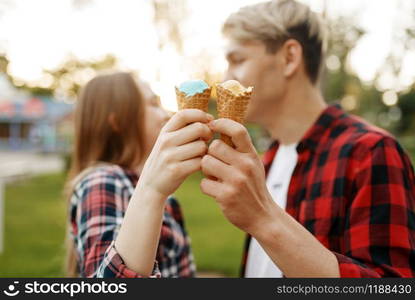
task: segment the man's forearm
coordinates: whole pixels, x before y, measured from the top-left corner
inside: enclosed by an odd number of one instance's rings
[[[299,223],[287,213],[275,204],[272,208],[268,218],[270,220],[261,224],[267,224],[256,231],[253,235],[276,265],[278,266],[286,277],[340,277],[338,263],[334,254],[324,246],[309,232]]]

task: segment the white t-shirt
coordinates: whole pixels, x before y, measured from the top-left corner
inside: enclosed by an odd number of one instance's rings
[[[268,173],[266,185],[273,199],[279,206],[285,210],[287,199],[287,194],[292,174],[297,163],[298,158],[298,154],[296,150],[297,143],[286,145],[280,145]],[[245,273],[245,277],[258,277],[277,278],[283,275],[281,271],[271,260],[263,249],[259,244],[256,239],[252,238],[250,243]]]

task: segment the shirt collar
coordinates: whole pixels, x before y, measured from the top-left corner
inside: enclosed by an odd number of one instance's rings
[[[297,151],[300,152],[304,151],[306,149],[315,150],[322,138],[326,131],[332,129],[334,123],[345,116],[345,112],[338,103],[333,105],[329,105],[325,110],[324,109],[313,125],[308,129],[297,147]]]
[[[344,117],[346,113],[344,111],[339,104],[334,104],[326,107],[321,113],[317,119],[311,127],[307,130],[305,134],[301,140],[298,144],[297,148],[297,152],[301,152],[307,149],[315,150],[322,137],[327,130],[331,129],[334,123],[340,118]],[[267,160],[271,160],[275,154],[279,146],[278,141],[272,141],[266,156]]]

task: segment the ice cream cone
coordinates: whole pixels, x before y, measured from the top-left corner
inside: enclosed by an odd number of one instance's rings
[[[239,123],[243,124],[248,106],[250,98],[252,94],[252,88],[247,89],[240,93],[236,94],[220,85],[221,84],[216,84],[217,100],[217,109],[219,118],[228,118],[233,120]],[[221,140],[232,147],[234,147],[230,137],[221,134]]]
[[[175,88],[177,101],[179,110],[186,109],[199,109],[205,112],[208,112],[208,104],[211,92],[211,87],[206,88],[202,93],[198,93],[192,96],[186,96],[186,94],[182,92],[176,87]]]

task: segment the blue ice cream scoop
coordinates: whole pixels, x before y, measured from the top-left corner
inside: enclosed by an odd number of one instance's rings
[[[185,93],[186,97],[193,96],[199,93],[203,93],[203,91],[209,87],[207,83],[205,81],[201,80],[190,80],[182,83],[179,87],[179,91]]]

